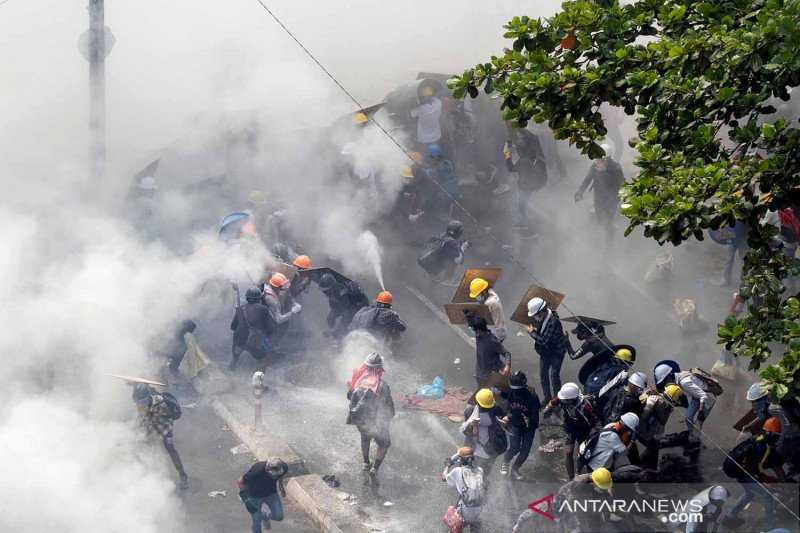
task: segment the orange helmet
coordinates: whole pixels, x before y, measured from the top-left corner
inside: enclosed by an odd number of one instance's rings
[[[284,274],[280,273],[274,273],[269,280],[269,284],[273,287],[278,288],[282,288],[288,284],[289,282],[288,278]]]
[[[299,255],[293,260],[293,265],[301,269],[306,269],[311,268],[312,264],[310,258],[306,255]]]
[[[376,297],[376,302],[388,305],[392,305],[393,298],[392,294],[388,291],[380,291]]]
[[[782,431],[782,425],[780,419],[776,417],[770,417],[764,422],[763,427],[763,431],[771,433],[776,433],[780,434]]]

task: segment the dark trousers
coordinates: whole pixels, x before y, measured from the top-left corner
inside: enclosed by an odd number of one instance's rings
[[[561,387],[560,372],[564,357],[564,353],[559,356],[545,355],[540,357],[540,378],[542,389],[543,397],[547,402],[554,397]]]
[[[504,462],[509,463],[514,456],[517,456],[512,468],[516,470],[522,466],[529,456],[536,432],[536,428],[529,429],[516,427],[511,430],[509,441],[509,447],[504,456]]]

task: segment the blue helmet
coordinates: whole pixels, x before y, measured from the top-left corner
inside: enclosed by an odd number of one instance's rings
[[[441,157],[443,153],[441,146],[438,144],[432,144],[428,146],[429,155],[432,157]]]

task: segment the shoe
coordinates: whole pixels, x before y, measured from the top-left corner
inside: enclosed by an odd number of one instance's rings
[[[504,476],[508,474],[509,472],[509,463],[505,462],[503,462],[500,467],[500,474]]]
[[[369,475],[373,478],[375,478],[376,477],[378,473],[378,469],[374,466],[372,466],[369,470]]]
[[[362,466],[362,471],[368,472],[370,471],[372,467],[371,463],[367,462],[364,462]]]
[[[518,469],[514,468],[512,468],[511,473],[511,475],[515,480],[520,481],[524,479],[523,475],[520,473]]]
[[[178,485],[180,490],[184,490],[188,489],[189,484],[188,483],[188,476],[184,473],[180,475],[179,485]]]

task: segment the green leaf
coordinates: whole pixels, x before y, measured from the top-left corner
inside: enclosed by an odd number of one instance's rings
[[[762,135],[765,139],[772,140],[776,134],[776,130],[773,124],[768,123],[762,125]]]

